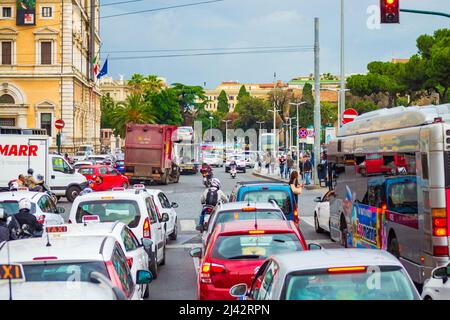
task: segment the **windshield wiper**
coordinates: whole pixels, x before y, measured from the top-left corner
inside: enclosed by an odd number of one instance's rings
[[[234,256],[227,259],[233,260],[231,259],[260,259],[265,258],[264,256],[256,255],[237,255],[239,256]]]

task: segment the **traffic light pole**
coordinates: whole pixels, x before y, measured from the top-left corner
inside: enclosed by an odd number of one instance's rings
[[[441,12],[427,11],[422,10],[406,9],[400,9],[400,12],[403,12],[421,14],[430,15],[441,16],[445,17],[450,18],[450,14]]]

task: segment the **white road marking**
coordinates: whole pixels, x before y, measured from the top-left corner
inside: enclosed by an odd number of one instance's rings
[[[300,217],[300,221],[302,221],[311,226],[314,227],[314,217],[312,216],[308,216],[304,217]]]
[[[306,240],[307,244],[311,243],[322,244],[327,244],[334,243],[329,239],[319,239],[315,240]]]
[[[194,219],[183,219],[179,221],[181,222],[180,223],[181,231],[186,232],[196,231],[196,224]]]
[[[200,247],[203,245],[199,243],[189,243],[187,244],[182,244],[166,245],[166,248],[169,249],[191,249],[195,248]]]

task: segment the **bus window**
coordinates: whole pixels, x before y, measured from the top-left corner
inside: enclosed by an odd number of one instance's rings
[[[369,180],[368,185],[367,194],[367,198],[362,201],[366,202],[370,206],[380,208],[386,203],[385,199],[384,186],[384,179],[376,178]]]
[[[418,212],[417,184],[416,181],[411,180],[407,181],[399,181],[397,184],[396,182],[389,184],[388,191],[388,199],[387,206],[388,210],[404,214],[417,214]]]

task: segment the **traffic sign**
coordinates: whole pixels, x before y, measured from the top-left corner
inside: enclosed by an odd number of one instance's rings
[[[352,122],[358,116],[358,112],[354,109],[352,108],[348,108],[350,109],[346,109],[343,113],[342,120],[342,124],[346,124]]]
[[[298,137],[304,139],[308,137],[308,130],[306,128],[303,128],[299,129],[298,133]]]
[[[58,129],[63,129],[65,125],[65,122],[61,119],[59,119],[55,121],[55,127]]]

